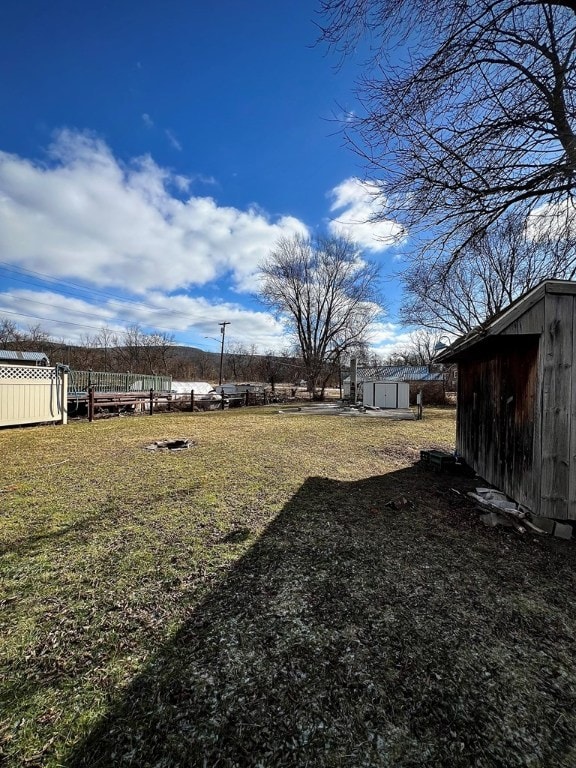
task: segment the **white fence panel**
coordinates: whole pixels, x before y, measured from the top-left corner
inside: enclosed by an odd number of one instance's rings
[[[0,427],[45,422],[56,422],[67,423],[67,373],[61,369],[44,367],[1,365],[0,370]]]

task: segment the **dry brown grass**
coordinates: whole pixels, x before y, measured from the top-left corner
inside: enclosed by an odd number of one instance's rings
[[[572,667],[576,610],[572,607],[574,554],[571,545],[482,528],[473,509],[450,488],[464,489],[468,481],[436,475],[413,465],[421,448],[453,446],[454,412],[431,409],[422,423],[308,416],[286,419],[270,408],[204,414],[113,419],[95,423],[0,432],[0,450],[5,458],[0,483],[3,594],[0,651],[2,694],[1,750],[7,766],[404,766],[574,766],[574,703],[576,680]],[[149,453],[142,447],[156,439],[191,437],[198,445],[182,453]],[[407,505],[389,504],[404,497]]]

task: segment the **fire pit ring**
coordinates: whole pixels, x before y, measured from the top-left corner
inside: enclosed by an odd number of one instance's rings
[[[195,441],[188,439],[169,439],[165,440],[156,441],[146,446],[145,445],[146,450],[155,451],[180,451],[188,449],[196,445]]]

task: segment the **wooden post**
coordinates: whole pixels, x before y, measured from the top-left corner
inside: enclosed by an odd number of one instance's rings
[[[94,399],[94,387],[90,386],[88,393],[88,412],[89,422],[93,422],[94,418],[94,412],[95,408]]]
[[[68,422],[68,369],[60,369],[61,377],[61,391],[60,400],[61,398],[62,425],[66,425]]]
[[[357,399],[357,358],[351,358],[350,363],[350,405],[356,405]]]
[[[154,407],[154,390],[152,387],[149,392],[149,415],[151,416],[153,415]]]
[[[417,420],[421,420],[423,416],[422,392],[422,391],[423,390],[420,390],[417,395]]]
[[[191,411],[194,412],[194,390],[192,389],[190,393],[191,401]]]
[[[245,393],[245,405],[248,406],[249,404],[249,390],[247,389]]]

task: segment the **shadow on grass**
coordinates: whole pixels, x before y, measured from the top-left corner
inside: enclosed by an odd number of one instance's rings
[[[46,543],[66,538],[72,534],[88,535],[98,527],[105,516],[101,512],[97,513],[84,515],[81,519],[69,524],[62,525],[56,530],[28,536],[21,537],[7,544],[0,544],[0,557],[7,554],[16,553],[21,556],[33,555]]]
[[[187,622],[124,693],[122,700],[68,759],[65,766],[220,766],[538,766],[575,764],[576,676],[572,666],[576,617],[567,575],[573,573],[573,549],[480,527],[470,506],[448,488],[467,481],[439,478],[417,467],[355,482],[310,478],[244,557],[233,567],[223,584],[192,612]]]

